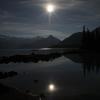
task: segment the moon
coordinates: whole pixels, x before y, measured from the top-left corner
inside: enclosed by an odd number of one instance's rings
[[[54,84],[50,84],[49,87],[49,91],[54,91],[55,89],[55,85]]]
[[[46,9],[47,12],[50,13],[54,12],[55,10],[55,6],[52,4],[47,4]]]

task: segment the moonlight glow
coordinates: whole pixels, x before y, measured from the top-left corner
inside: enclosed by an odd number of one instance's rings
[[[54,12],[55,8],[53,4],[48,4],[46,7],[47,12],[50,13]]]
[[[49,91],[54,91],[55,90],[55,86],[52,84],[50,84],[49,87]]]

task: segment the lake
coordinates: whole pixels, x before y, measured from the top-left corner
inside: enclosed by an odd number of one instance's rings
[[[0,72],[5,72],[14,71],[18,73],[19,74],[13,77],[10,77],[2,79],[0,79],[0,83],[10,87],[16,88],[21,91],[25,92],[29,92],[33,95],[38,95],[42,93],[46,95],[47,100],[65,100],[69,97],[73,97],[85,95],[100,95],[100,74],[99,70],[100,66],[100,55],[98,54],[78,54],[74,53],[76,54],[63,54],[59,56],[55,56],[54,58],[50,58],[47,60],[38,60],[38,62],[31,61],[29,62],[20,61],[16,61],[16,63],[12,62],[12,61],[8,63],[1,63],[0,66]],[[16,54],[16,52],[21,54],[22,51],[24,55],[29,53],[29,54],[33,52],[32,50],[15,50],[15,53],[9,50],[10,51],[5,50],[4,52],[2,49],[2,52],[0,56],[3,56],[3,52],[4,54],[4,56],[10,56]],[[47,52],[46,55],[48,55]],[[50,52],[51,48],[49,51]]]

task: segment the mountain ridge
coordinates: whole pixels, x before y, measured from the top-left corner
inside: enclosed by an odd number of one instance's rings
[[[54,45],[58,44],[60,41],[59,39],[53,36],[49,36],[46,38],[38,36],[36,37],[29,38],[25,38],[19,37],[20,38],[16,37],[13,37],[4,35],[0,35],[0,49],[25,49],[26,47],[26,49],[41,48],[46,48],[51,46]]]
[[[66,38],[62,41],[56,45],[52,47],[57,48],[80,48],[82,44],[82,38],[83,32],[76,32],[78,33],[74,33],[70,36]],[[98,32],[100,35],[100,27],[98,27],[96,28],[89,33],[93,34],[92,33],[94,34]],[[87,31],[89,31],[88,28]]]

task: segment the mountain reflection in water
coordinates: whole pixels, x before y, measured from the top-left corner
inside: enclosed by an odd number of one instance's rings
[[[16,63],[23,63],[21,62],[26,63],[31,63],[29,62],[37,63],[41,61],[43,62],[47,62],[52,61],[58,58],[63,56],[67,58],[76,63],[80,63],[82,65],[84,77],[87,73],[94,72],[98,73],[100,69],[100,54],[92,53],[59,53],[55,52],[57,53],[42,54],[36,54],[32,53],[28,55],[18,55],[10,56],[8,57],[4,56],[0,58],[0,64],[7,64],[11,62]]]
[[[39,95],[39,96],[44,98],[48,98],[48,100],[64,100],[68,99],[68,96],[73,98],[73,96],[80,97],[84,98],[84,99],[81,100],[87,100],[84,97],[84,96],[92,100],[92,98],[95,100],[95,96],[96,98],[98,97],[94,95],[99,95],[100,93],[100,75],[99,70],[100,66],[100,54],[91,53],[73,53],[51,52],[53,53],[46,54],[38,53],[36,54],[32,53],[24,55],[19,54],[11,56],[4,56],[0,57],[0,72],[2,72],[5,77],[5,72],[9,72],[12,70],[18,73],[15,77],[7,77],[3,79],[0,80],[0,83],[5,85],[11,87],[17,88],[23,92],[34,95]],[[75,99],[71,99],[69,100],[73,100]]]
[[[86,76],[86,74],[92,72],[96,72],[97,75],[100,70],[100,54],[92,53],[84,53],[82,54],[73,54],[65,55],[65,57],[69,58],[71,60],[76,63],[80,63],[82,65],[84,76]]]

